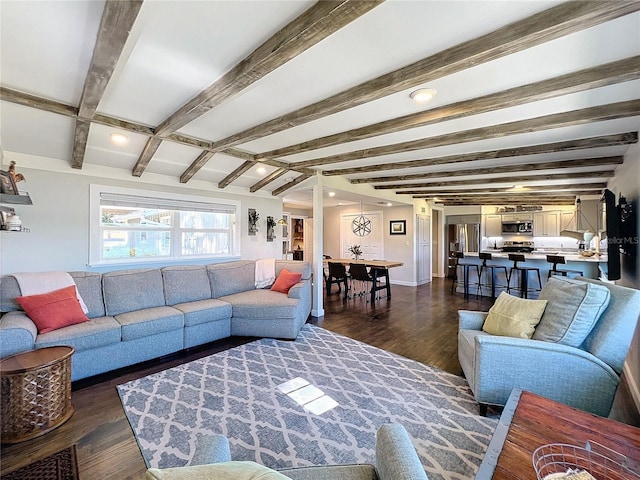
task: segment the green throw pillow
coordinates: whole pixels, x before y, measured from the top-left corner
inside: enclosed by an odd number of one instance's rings
[[[485,332],[495,335],[506,336],[526,339],[530,339],[534,333],[536,325],[539,323],[547,304],[547,300],[530,300],[512,296],[503,291],[490,309],[482,328]]]
[[[608,306],[610,299],[610,292],[607,287],[577,280],[553,276],[548,281],[538,298],[548,300],[548,305],[534,334],[533,339],[563,344],[579,348],[589,334],[602,314]]]
[[[145,478],[148,480],[207,480],[211,479],[222,480],[290,480],[288,477],[276,471],[251,461],[232,461],[202,465],[170,468],[166,469],[148,469]]]

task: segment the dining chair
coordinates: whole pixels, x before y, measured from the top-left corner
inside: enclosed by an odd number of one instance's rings
[[[373,278],[367,269],[366,265],[359,263],[351,263],[349,267],[349,272],[351,279],[352,283],[353,297],[369,295],[371,291],[371,288],[365,289],[365,285],[370,284],[373,288]],[[359,290],[355,292],[355,288],[353,285],[354,281],[358,282]]]
[[[349,275],[344,264],[336,262],[328,262],[328,269],[329,269],[326,281],[326,292],[329,296],[331,292],[331,287],[333,284],[337,284],[339,289],[337,293],[341,293],[341,284],[344,284],[344,296],[346,299],[349,290],[348,279]]]

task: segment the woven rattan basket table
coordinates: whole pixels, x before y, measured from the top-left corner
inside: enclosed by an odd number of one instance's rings
[[[25,352],[0,360],[1,399],[0,406],[1,443],[18,443],[44,434],[59,426],[69,419],[73,413],[73,407],[71,403],[71,359],[74,349],[68,346],[56,346],[43,348]]]

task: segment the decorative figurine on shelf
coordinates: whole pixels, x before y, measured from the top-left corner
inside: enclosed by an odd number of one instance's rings
[[[10,165],[10,166],[8,170],[9,174],[13,177],[15,183],[17,183],[21,181],[26,181],[26,179],[23,174],[19,173],[16,173],[15,168],[16,162],[11,160]]]
[[[353,256],[353,258],[357,261],[362,254],[362,249],[361,251],[360,245],[352,245],[348,250]]]

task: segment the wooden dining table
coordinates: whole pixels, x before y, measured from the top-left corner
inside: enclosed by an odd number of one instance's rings
[[[376,260],[337,258],[332,258],[330,259],[325,259],[324,264],[326,265],[330,262],[337,263],[341,263],[346,266],[353,264],[361,264],[371,268],[372,282],[372,287],[370,292],[372,304],[375,300],[375,291],[385,288],[389,299],[391,296],[391,292],[388,271],[389,268],[399,267],[404,265],[404,263],[399,261]],[[382,274],[386,281],[384,286],[378,286],[378,280],[381,276],[381,271],[385,273]]]

